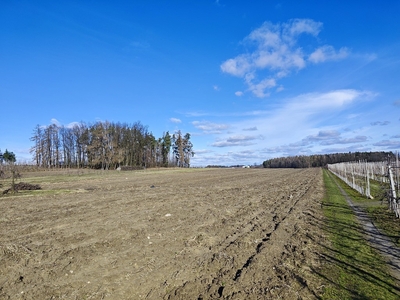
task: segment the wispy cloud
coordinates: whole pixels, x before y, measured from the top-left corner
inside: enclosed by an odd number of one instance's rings
[[[317,49],[309,56],[308,60],[313,63],[319,63],[331,60],[338,60],[346,58],[349,54],[349,50],[347,48],[343,47],[338,51],[336,51],[333,47],[329,45],[325,45]]]
[[[297,142],[291,143],[284,145],[267,148],[263,149],[264,152],[269,153],[283,153],[284,155],[301,154],[307,154],[311,153],[311,149],[316,145],[325,146],[332,145],[355,144],[357,145],[352,147],[359,147],[359,144],[367,141],[369,139],[365,136],[359,136],[344,138],[346,137],[341,137],[341,133],[335,130],[325,130],[321,131],[314,135],[310,135]]]
[[[179,119],[177,118],[170,118],[170,120],[169,118],[170,122],[178,124],[183,122]]]
[[[259,162],[271,157],[291,155],[307,155],[320,152],[323,148],[330,149],[362,149],[371,150],[366,145],[371,138],[363,131],[356,131],[347,124],[338,125],[338,117],[347,120],[350,113],[345,111],[354,108],[355,104],[372,100],[377,95],[371,92],[351,89],[343,89],[319,93],[307,93],[291,98],[285,98],[264,110],[254,110],[235,112],[202,112],[202,118],[213,118],[217,117],[226,120],[231,116],[235,116],[235,121],[219,123],[206,120],[191,122],[195,128],[202,131],[200,135],[205,139],[213,152],[197,154],[193,161],[198,165],[207,164],[219,164],[221,160],[226,164],[234,164],[238,161]],[[192,117],[198,115],[194,113]]]
[[[375,121],[377,122],[372,122],[371,125],[374,126],[385,126],[390,124],[390,121]]]
[[[240,164],[246,161],[251,164],[254,163],[259,163],[266,159],[265,158],[264,154],[260,153],[260,151],[254,150],[240,150],[238,151],[231,151],[219,153],[217,152],[210,152],[196,153],[195,157],[192,158],[192,163],[203,166],[210,165],[235,165]]]
[[[50,123],[56,125],[57,126],[61,126],[61,124],[57,119],[53,118],[50,120]]]
[[[72,122],[68,124],[64,127],[66,127],[70,129],[80,125],[82,123],[78,122]]]
[[[356,103],[362,101],[368,101],[376,95],[370,92],[349,89],[347,90],[335,90],[323,93],[307,93],[280,102],[280,106],[264,111],[242,112],[243,117],[239,122],[231,123],[230,132],[220,133],[210,145],[217,148],[228,147],[246,147],[250,150],[254,150],[252,145],[257,145],[257,149],[265,154],[284,155],[310,154],[312,148],[318,149],[329,145],[360,144],[369,140],[366,135],[346,130],[337,125],[332,126],[326,125],[331,121],[337,123],[336,113],[344,111]],[[243,135],[243,131],[250,132],[257,130],[257,135]],[[274,145],[268,148],[267,144]]]
[[[340,133],[338,131],[334,130],[327,130],[323,131],[319,131],[318,134],[314,135],[311,135],[304,139],[310,142],[327,141],[325,140],[337,139],[340,135]]]
[[[257,131],[258,130],[256,126],[253,127],[245,128],[244,127],[243,131]]]
[[[256,48],[252,51],[241,54],[222,63],[220,67],[222,71],[231,75],[243,78],[249,90],[257,97],[263,98],[269,96],[269,90],[277,86],[277,81],[281,78],[288,76],[293,71],[301,70],[306,67],[308,61],[315,64],[331,60],[337,60],[345,58],[349,53],[348,48],[342,48],[337,52],[332,45],[327,45],[317,48],[306,53],[304,49],[297,44],[300,36],[305,34],[317,37],[322,28],[322,23],[314,21],[310,19],[293,19],[285,23],[273,24],[269,22],[265,22],[262,26],[256,29],[247,36],[244,40],[244,45]],[[263,70],[267,70],[269,74],[265,77],[260,79],[258,73]],[[282,84],[277,89],[278,92],[283,89]]]
[[[133,41],[129,44],[128,48],[131,49],[145,50],[149,48],[150,48],[150,44],[146,41]]]
[[[341,138],[335,139],[328,141],[321,142],[320,145],[327,145],[344,144],[349,144],[362,143],[367,141],[369,137],[365,136],[354,136],[356,137],[348,138]]]
[[[359,143],[367,141],[368,138],[365,136],[357,136],[349,138],[345,138],[341,137],[341,133],[335,130],[327,130],[323,131],[319,131],[318,134],[308,136],[300,142],[304,145],[308,145],[313,143],[317,143],[321,145],[327,145],[344,144]]]
[[[82,123],[80,122],[74,121],[69,123],[65,125],[63,124],[55,118],[52,118],[49,123],[55,125],[59,127],[64,127],[70,129],[75,128],[73,127],[78,126]],[[48,126],[44,125],[40,127],[43,128],[47,127]]]
[[[354,145],[346,147],[340,147],[324,148],[319,151],[319,153],[323,154],[330,153],[339,153],[354,152],[361,151],[359,152],[366,151],[371,151],[371,147],[370,147],[363,145],[355,144],[357,145]]]
[[[212,144],[213,147],[221,147],[240,146],[246,146],[254,144],[254,142],[252,141],[263,139],[263,135],[254,136],[238,135],[234,135],[236,136],[231,136],[224,140],[220,140]]]
[[[396,149],[396,150],[400,149],[400,141],[387,140],[383,140],[379,142],[373,144],[374,146],[385,147],[388,149]]]
[[[225,130],[229,128],[230,126],[227,124],[220,124],[214,123],[207,121],[193,121],[192,124],[194,127],[203,131],[206,133],[219,133],[223,130]]]

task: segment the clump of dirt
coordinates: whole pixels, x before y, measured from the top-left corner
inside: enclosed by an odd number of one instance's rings
[[[41,188],[41,186],[37,184],[33,184],[22,182],[20,182],[14,185],[14,191],[19,192],[17,191],[28,190],[40,190]],[[8,193],[13,190],[10,188],[3,191],[3,195]]]

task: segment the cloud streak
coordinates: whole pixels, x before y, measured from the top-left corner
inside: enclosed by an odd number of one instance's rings
[[[374,126],[385,126],[390,124],[390,121],[375,121],[377,122],[372,122],[371,125]]]
[[[212,135],[212,129],[219,135],[214,136],[214,140],[207,143],[214,149],[213,157],[219,157],[218,153],[222,152],[229,153],[230,157],[244,153],[243,151],[256,151],[258,156],[265,160],[269,156],[308,155],[319,151],[323,148],[338,149],[345,149],[345,145],[352,149],[361,149],[370,139],[366,134],[349,131],[337,124],[337,114],[346,110],[358,103],[370,100],[377,95],[371,92],[351,89],[334,90],[323,93],[307,93],[291,98],[282,100],[279,105],[272,109],[255,112],[241,112],[241,120],[229,125],[224,124],[218,124],[206,121],[196,121],[191,123],[198,129],[205,130]],[[220,156],[224,161],[228,161],[228,157]],[[329,125],[330,118],[335,125]],[[199,164],[202,158],[195,161]],[[221,129],[221,125],[223,129],[227,129],[224,133]]]
[[[226,124],[220,124],[214,123],[207,121],[193,121],[192,124],[194,127],[206,133],[220,133],[224,130],[228,129],[230,126]]]
[[[262,135],[255,136],[239,135],[234,135],[236,136],[231,136],[224,140],[217,141],[212,144],[213,147],[221,147],[240,146],[244,146],[253,145],[255,140],[260,140],[264,139]]]
[[[349,55],[349,51],[347,48],[343,47],[338,51],[335,50],[332,46],[326,45],[317,49],[309,56],[308,60],[311,62],[316,64],[331,60],[335,61],[336,60],[340,60],[345,58]]]
[[[170,118],[170,120],[169,118],[170,122],[177,124],[183,123],[182,122],[180,119],[176,118]]]

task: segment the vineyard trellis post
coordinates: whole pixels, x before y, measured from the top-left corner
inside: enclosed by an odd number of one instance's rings
[[[397,196],[396,191],[396,184],[395,184],[393,175],[392,168],[390,164],[388,164],[388,175],[390,183],[390,193],[389,198],[390,196],[389,202],[390,200],[390,205],[391,209],[395,212],[397,218],[399,218],[400,214],[399,209]]]
[[[388,156],[387,161],[373,162],[360,161],[356,162],[344,162],[333,164],[328,164],[327,166],[330,171],[341,179],[352,188],[368,198],[373,199],[371,192],[371,185],[370,180],[381,182],[383,187],[386,192],[386,198],[388,202],[389,209],[393,211],[398,219],[400,216],[400,198],[398,197],[400,193],[400,178],[399,151],[395,155],[395,160],[393,160],[393,156]]]

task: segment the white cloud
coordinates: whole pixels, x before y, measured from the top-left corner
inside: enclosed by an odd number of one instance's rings
[[[202,115],[227,121],[229,117],[236,117],[229,122],[214,123],[206,120],[192,122],[193,126],[202,131],[200,135],[204,142],[212,149],[213,153],[204,153],[195,159],[197,165],[218,164],[231,165],[240,163],[249,164],[262,161],[271,157],[294,155],[308,155],[321,152],[325,148],[329,154],[331,149],[367,149],[364,151],[373,151],[374,134],[371,130],[370,121],[363,113],[358,119],[349,119],[348,116],[359,111],[358,106],[363,102],[372,101],[370,100],[378,95],[368,91],[350,89],[334,90],[322,93],[310,93],[302,94],[296,97],[279,99],[273,104],[269,103],[264,110],[244,111],[233,113],[226,112],[206,113]],[[257,153],[258,159],[250,155],[246,156],[246,151]]]
[[[220,124],[214,123],[207,121],[193,121],[192,123],[196,128],[201,130],[207,133],[219,133],[223,130],[225,130],[229,128],[230,126],[226,124]]]
[[[220,89],[218,85],[214,85],[213,88],[215,91],[219,91]]]
[[[260,98],[261,98],[269,96],[269,93],[265,93],[264,91],[277,85],[275,79],[270,78],[266,79],[263,80],[258,83],[253,83],[254,76],[246,76],[246,79],[245,79],[248,84],[249,88],[249,90],[253,92],[253,94]]]
[[[237,96],[240,97],[244,94],[243,93],[242,91],[239,91],[235,92],[236,97]]]
[[[241,150],[237,151],[230,151],[221,153],[213,152],[196,154],[192,159],[190,164],[198,166],[217,165],[223,165],[228,166],[232,165],[245,164],[250,165],[254,163],[259,163],[266,159],[265,158],[264,154],[260,153],[260,151],[250,150]]]
[[[287,38],[291,38],[294,37],[303,33],[307,33],[314,36],[317,36],[321,30],[323,25],[321,22],[316,22],[310,19],[295,19],[290,22],[285,24],[284,25],[284,29],[285,35],[283,35]]]
[[[322,149],[318,152],[322,154],[331,153],[340,153],[355,152],[360,151],[358,152],[371,151],[371,147],[369,147],[362,145],[351,145],[353,146],[345,147],[326,148],[324,148]]]
[[[262,152],[272,154],[280,153],[282,156],[299,155],[309,155],[314,152],[315,154],[315,149],[319,148],[315,146],[341,145],[346,144],[355,144],[345,149],[360,149],[364,147],[361,143],[366,142],[368,137],[364,136],[358,136],[347,138],[342,138],[340,133],[335,130],[328,130],[324,131],[320,131],[315,135],[311,135],[297,142],[263,149]],[[325,153],[332,152],[334,148],[330,148],[330,150],[326,149]]]
[[[269,96],[268,90],[276,86],[278,79],[288,76],[293,71],[301,70],[306,67],[307,59],[314,63],[345,58],[348,54],[347,48],[342,48],[337,52],[332,46],[327,45],[311,51],[311,54],[304,53],[303,47],[298,45],[299,36],[306,34],[316,37],[322,28],[322,23],[307,19],[294,19],[284,23],[273,24],[267,21],[260,27],[251,32],[244,40],[244,45],[251,47],[255,47],[253,51],[247,52],[225,61],[220,66],[222,71],[231,75],[243,78],[249,90],[257,97],[263,98]],[[264,78],[258,78],[257,73],[262,70],[266,70],[270,73]],[[283,89],[282,84],[277,90],[278,92]]]
[[[317,49],[312,53],[310,55],[308,59],[310,62],[315,63],[319,63],[331,60],[338,60],[346,58],[349,54],[349,50],[347,48],[343,47],[338,51],[336,51],[333,47],[329,45],[325,45]]]
[[[255,112],[242,112],[243,120],[231,124],[231,133],[221,133],[210,145],[218,148],[225,147],[248,147],[256,144],[258,150],[264,149],[264,153],[282,155],[309,154],[313,148],[320,148],[325,145],[361,143],[368,140],[365,134],[348,132],[344,134],[345,129],[339,125],[331,126],[330,122],[337,124],[337,114],[349,108],[360,101],[369,101],[375,94],[365,91],[349,89],[345,90],[335,90],[324,93],[309,93],[300,95],[296,97],[280,101],[281,105],[269,110]],[[242,135],[243,130],[250,131],[257,129],[258,135]],[[347,119],[347,113],[342,117]]]
[[[321,110],[331,108],[339,108],[347,105],[362,97],[368,99],[376,96],[376,94],[366,91],[362,91],[351,89],[344,89],[342,90],[336,90],[324,93],[309,93],[300,95],[293,99],[293,101],[288,105],[291,106],[294,111],[298,110],[303,111],[309,111],[311,114],[317,110]]]
[[[339,137],[340,135],[340,133],[336,130],[323,130],[318,132],[318,134],[309,136],[304,140],[306,140],[310,141],[310,142],[327,140],[331,139],[335,139]]]
[[[385,147],[387,148],[385,149],[393,149],[398,150],[400,147],[400,141],[383,140],[379,142],[373,144],[374,146]]]
[[[170,120],[169,118],[170,122],[178,124],[183,122],[179,119],[177,118],[170,118]]]
[[[60,127],[64,126],[61,122],[54,118],[53,117],[50,121],[50,123],[55,125],[59,127]],[[69,124],[65,125],[66,128],[74,128],[72,127],[77,126],[81,124],[81,122],[77,122],[73,121],[75,122],[70,122]]]
[[[224,140],[220,140],[213,143],[212,146],[215,147],[221,147],[240,146],[246,146],[254,144],[253,140],[258,140],[263,139],[263,135],[254,136],[238,135],[234,135],[236,136],[231,136]]]
[[[72,122],[68,124],[67,123],[66,128],[67,128],[71,129],[75,127],[76,126],[78,126],[82,123],[78,122]]]
[[[231,75],[241,77],[245,75],[251,67],[250,62],[249,63],[250,58],[245,55],[241,55],[233,59],[229,59],[223,63],[222,62],[221,69],[222,71]]]
[[[194,149],[196,155],[200,155],[205,154],[212,153],[212,151],[208,149]]]
[[[356,137],[347,138],[331,139],[333,140],[325,141],[321,142],[320,145],[326,145],[345,144],[353,144],[366,142],[369,139],[365,136],[354,136]]]
[[[56,125],[57,126],[61,126],[61,124],[57,119],[53,118],[50,120],[50,123]]]

